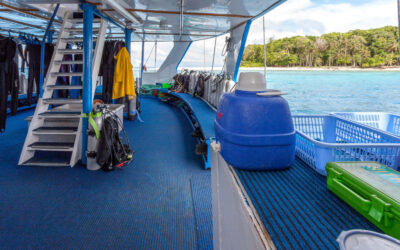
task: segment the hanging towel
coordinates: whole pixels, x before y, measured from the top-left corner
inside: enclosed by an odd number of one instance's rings
[[[129,100],[136,96],[135,91],[134,80],[133,75],[132,66],[129,53],[124,46],[118,53],[115,58],[117,60],[114,73],[113,84],[113,89],[112,98],[115,99],[121,98],[127,96]]]

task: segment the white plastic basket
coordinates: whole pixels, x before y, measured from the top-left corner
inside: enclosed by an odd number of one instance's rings
[[[394,114],[382,112],[339,112],[337,113],[331,113],[336,116],[337,116],[354,121],[385,131],[400,137],[400,116]]]
[[[400,138],[379,130],[332,115],[308,115],[306,116],[293,116],[293,120],[296,131],[296,155],[322,175],[326,175],[325,168],[327,162],[358,161],[376,161],[394,169],[398,169],[400,152]]]

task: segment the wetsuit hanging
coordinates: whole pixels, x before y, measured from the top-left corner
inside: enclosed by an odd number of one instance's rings
[[[54,45],[52,44],[46,43],[45,46],[45,52],[44,69],[44,78],[46,75],[48,70],[52,57],[54,50]]]
[[[115,41],[106,41],[103,52],[103,55],[101,67],[101,73],[103,77],[103,91],[102,89],[103,101],[106,103],[110,103],[112,98],[112,92],[113,76],[115,65],[114,52],[115,54]]]
[[[22,43],[19,43],[17,46],[18,51],[21,58],[21,72],[25,72],[25,64],[27,64],[27,60],[26,60],[24,51],[25,51],[22,45]]]
[[[33,88],[35,82],[37,98],[39,97],[40,93],[40,64],[41,50],[41,46],[36,44],[27,44],[26,46],[25,53],[25,57],[27,61],[28,67],[28,79],[27,100],[27,104],[30,105],[32,104]]]
[[[3,37],[0,36],[0,132],[3,132],[5,128],[6,123],[7,109],[8,91],[8,87],[6,83],[7,61],[7,50],[8,40]]]
[[[10,105],[11,113],[14,114],[16,113],[18,105],[19,84],[18,75],[18,68],[17,64],[18,60],[17,46],[16,42],[9,38],[0,38],[0,132],[4,131],[6,126],[7,109],[8,103],[8,95],[11,94],[11,100]],[[14,58],[17,57],[17,59]]]
[[[37,98],[39,98],[40,92],[40,67],[41,49],[41,45],[35,44],[27,44],[25,50],[24,57],[27,63],[28,67],[28,82],[27,97],[27,101],[28,105],[32,105],[33,88],[35,82]],[[45,47],[44,74],[45,78],[52,56],[54,51],[54,45],[50,44],[46,44]],[[21,68],[24,69],[24,66]]]
[[[8,60],[8,65],[7,80],[6,80],[9,87],[9,91],[11,96],[10,107],[11,115],[15,115],[17,112],[18,105],[19,85],[18,62],[18,54],[17,45],[16,41],[12,40],[11,40],[7,49],[8,51],[8,57],[7,62]]]
[[[100,69],[101,74],[103,77],[103,91],[102,89],[103,101],[106,103],[110,103],[112,102],[113,80],[116,62],[115,57],[122,47],[124,47],[124,43],[120,41],[106,41],[103,52],[103,57],[101,65],[101,71]]]

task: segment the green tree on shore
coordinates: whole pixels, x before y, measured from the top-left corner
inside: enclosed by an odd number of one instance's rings
[[[266,50],[267,66],[273,66],[288,67],[299,66],[303,67],[338,66],[367,67],[393,66],[398,64],[399,55],[398,42],[398,34],[397,27],[391,26],[386,26],[378,29],[362,30],[355,30],[344,33],[333,33],[325,34],[319,37],[313,36],[298,36],[276,40],[270,39],[266,46]],[[243,55],[242,66],[263,66],[263,45],[247,45]]]

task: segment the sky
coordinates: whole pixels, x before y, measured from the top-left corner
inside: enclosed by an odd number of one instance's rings
[[[392,25],[397,26],[397,0],[287,0],[286,2],[264,15],[266,28],[266,42],[271,38],[276,39],[299,35],[314,35],[316,36],[332,32],[345,32],[356,29],[366,29],[382,27],[388,25]],[[213,54],[214,43],[214,39],[210,39],[203,41],[197,41],[192,44],[185,57],[181,63],[180,67],[211,67]],[[247,44],[262,44],[263,40],[262,31],[263,22],[261,17],[252,23],[247,41]],[[172,44],[163,43],[159,43],[157,47],[157,68],[161,65],[162,61],[172,47]],[[221,52],[224,44],[225,36],[221,36],[217,38],[215,62],[215,67],[221,67],[223,64],[223,58]],[[154,67],[154,50],[151,52],[154,43],[147,43],[145,49],[145,61],[149,58],[147,62],[148,68]],[[139,55],[136,61],[134,57],[134,66],[140,65],[141,43],[134,43],[133,48],[134,55]]]

